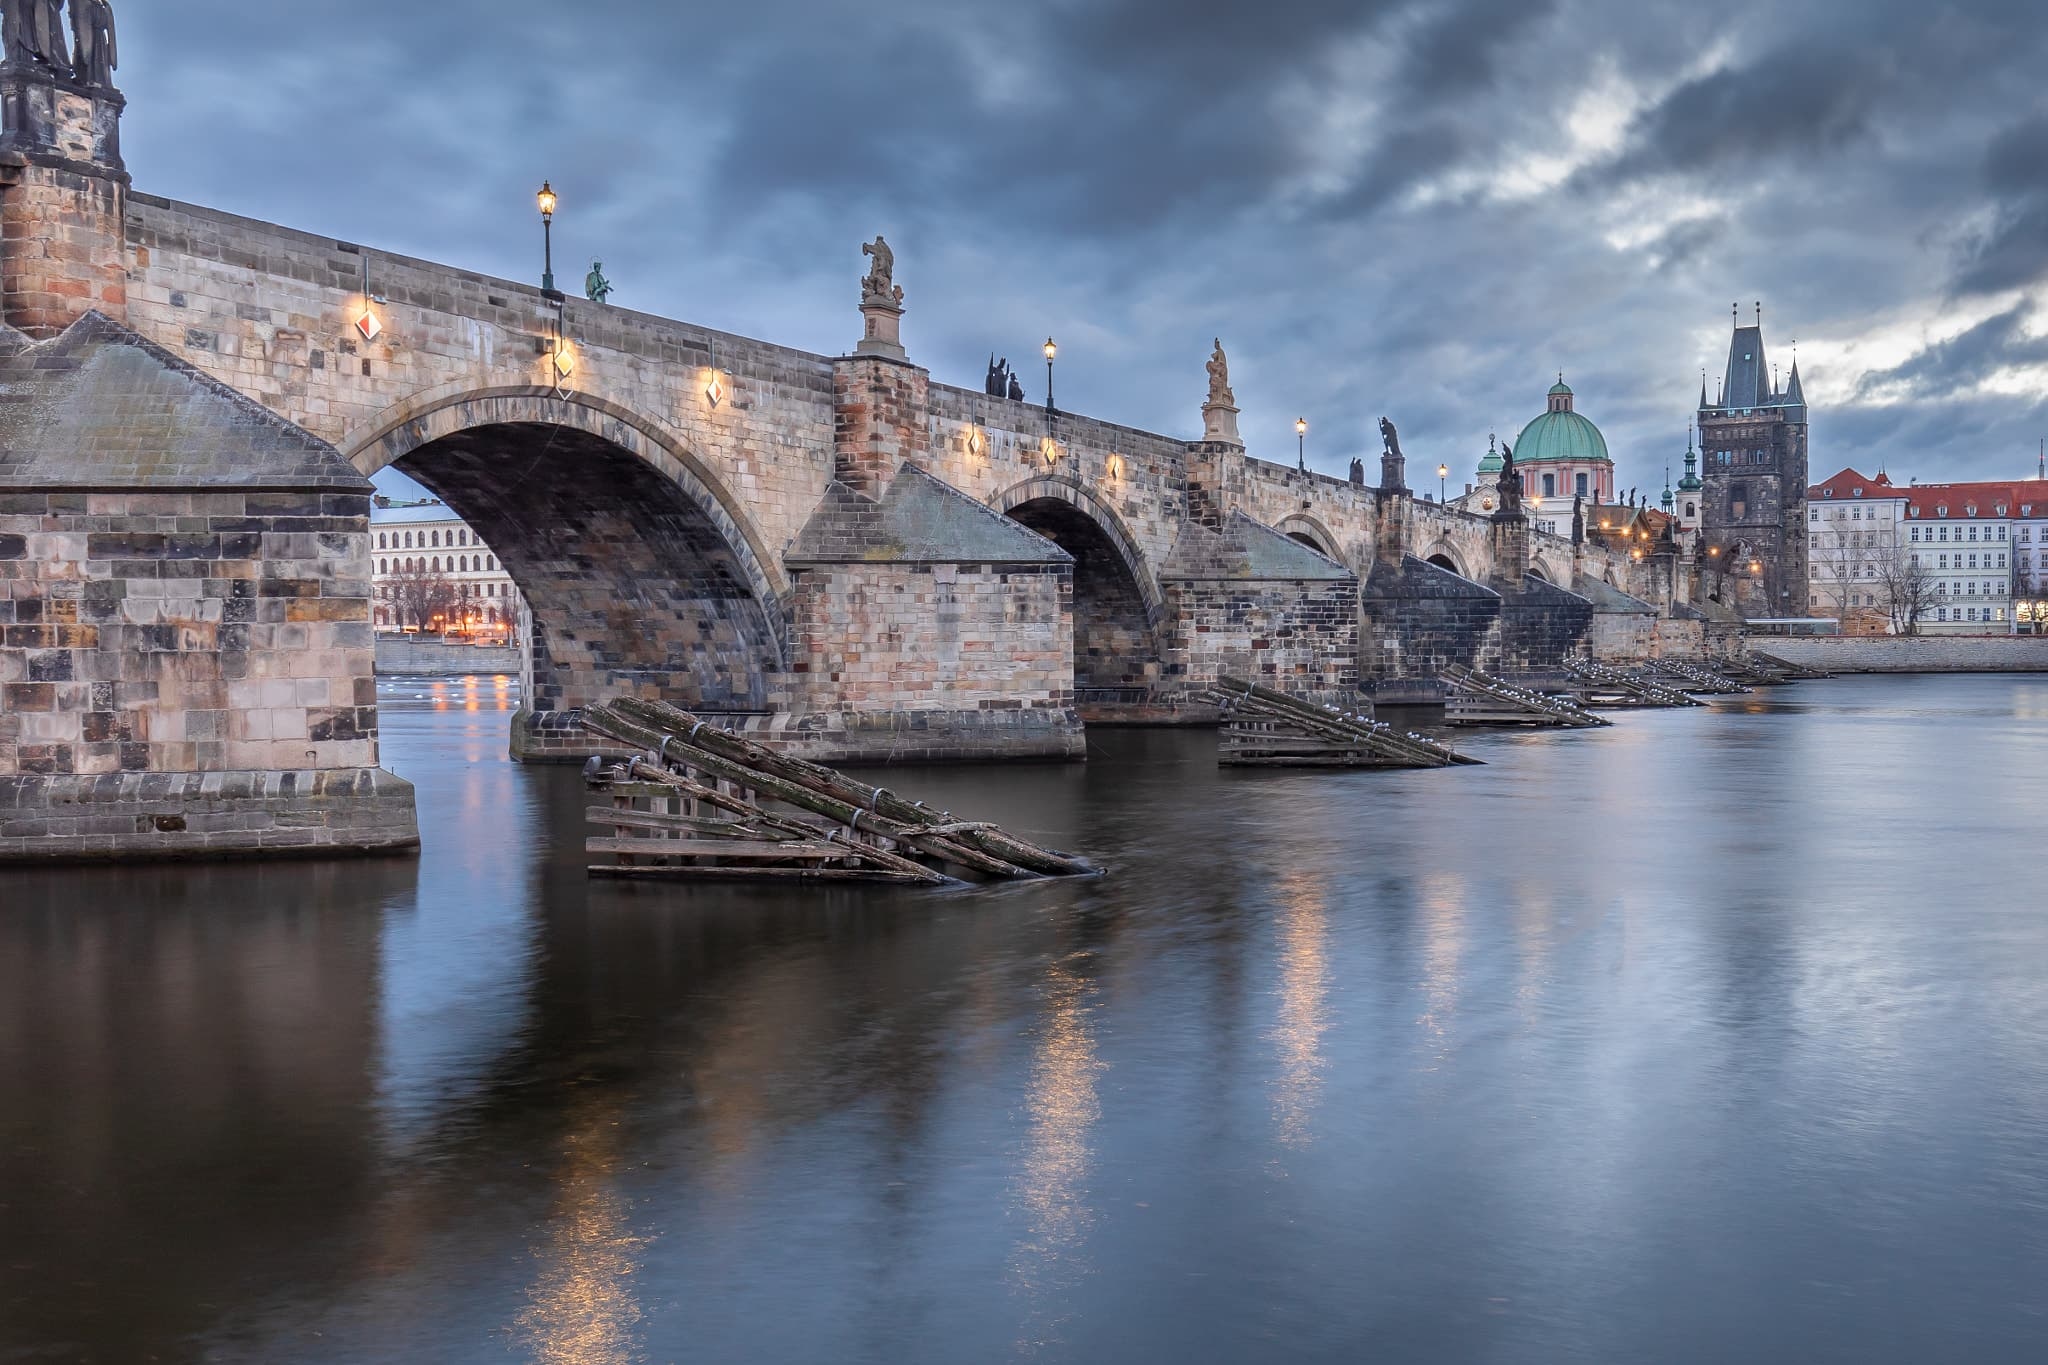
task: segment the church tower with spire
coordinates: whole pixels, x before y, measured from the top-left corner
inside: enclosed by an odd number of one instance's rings
[[[1708,591],[1749,619],[1805,616],[1808,588],[1807,488],[1808,484],[1808,414],[1796,359],[1781,390],[1776,384],[1765,354],[1759,303],[1753,324],[1741,324],[1738,309],[1718,402],[1707,402],[1704,383],[1698,417],[1699,454],[1704,466],[1696,494],[1681,485],[1680,499],[1697,496],[1705,549],[1704,562],[1715,581]]]

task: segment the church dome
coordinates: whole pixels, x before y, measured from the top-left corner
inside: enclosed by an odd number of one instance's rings
[[[1504,463],[1495,442],[1490,439],[1488,451],[1478,464],[1477,471],[1479,475],[1498,475]]]
[[[1560,378],[1559,382],[1549,390],[1549,409],[1531,421],[1522,431],[1513,448],[1517,465],[1569,461],[1611,463],[1606,443],[1597,426],[1574,410],[1573,392]]]

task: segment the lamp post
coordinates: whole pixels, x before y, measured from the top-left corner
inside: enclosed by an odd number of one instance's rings
[[[1298,417],[1294,425],[1297,433],[1298,443],[1298,472],[1305,476],[1305,436],[1308,426],[1305,417]]]
[[[1446,503],[1448,464],[1440,463],[1438,470],[1440,485],[1439,505]]]
[[[1055,411],[1053,392],[1053,366],[1058,347],[1049,335],[1042,349],[1047,364],[1048,376],[1046,399],[1046,409],[1049,422]]]
[[[552,269],[551,248],[551,220],[557,206],[557,197],[549,182],[545,181],[537,195],[537,201],[544,225],[544,271],[542,279],[542,293],[551,297],[557,293]]]

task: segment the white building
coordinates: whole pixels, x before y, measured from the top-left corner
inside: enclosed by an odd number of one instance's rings
[[[373,621],[376,629],[517,640],[522,606],[516,585],[487,544],[438,499],[412,503],[395,502],[380,496],[373,503],[371,521],[373,565]],[[412,619],[425,610],[426,620]]]
[[[1884,472],[1868,479],[1849,468],[1808,489],[1809,610],[1812,615],[1838,618],[1845,633],[1882,633],[1891,626],[1887,572],[1900,563],[1910,490],[1893,486]]]
[[[1932,571],[1937,598],[1932,620],[1921,619],[1920,630],[1928,634],[2011,633],[2015,624],[2012,585],[2015,520],[2019,513],[2018,485],[2007,483],[1918,484],[1908,490],[1905,551],[1913,561]]]

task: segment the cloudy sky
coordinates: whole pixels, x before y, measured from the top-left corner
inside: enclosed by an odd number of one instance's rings
[[[1490,432],[1515,433],[1561,369],[1609,438],[1623,485],[1657,486],[1681,453],[1703,366],[1719,376],[1733,303],[1761,302],[1773,359],[1797,357],[1814,407],[1814,476],[1851,464],[1930,479],[2027,474],[2048,417],[2048,7],[2035,0],[1724,0],[1708,5],[1639,0],[1008,0],[761,0],[731,7],[652,0],[356,0],[345,6],[120,0],[125,152],[138,188],[496,274],[536,279],[540,237],[531,194],[544,176],[562,193],[556,247],[574,279],[601,255],[620,304],[831,354],[858,339],[859,241],[886,232],[907,292],[906,346],[940,380],[978,385],[991,348],[1017,361],[1038,400],[1037,344],[1058,337],[1060,406],[1175,434],[1197,435],[1209,338],[1222,336],[1253,453],[1292,460],[1294,416],[1309,417],[1311,461],[1332,472],[1377,446],[1375,418],[1392,415],[1415,467],[1446,461],[1466,479]]]

